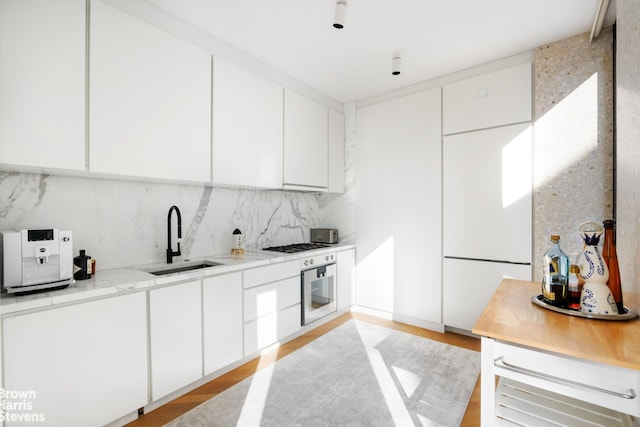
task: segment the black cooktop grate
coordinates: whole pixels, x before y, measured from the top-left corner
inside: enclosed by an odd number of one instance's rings
[[[278,252],[289,253],[293,253],[305,251],[310,250],[319,249],[328,247],[328,245],[316,243],[300,243],[298,244],[294,244],[281,246],[277,246],[265,248],[263,250]]]

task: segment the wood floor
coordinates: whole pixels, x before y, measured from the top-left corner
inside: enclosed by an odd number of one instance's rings
[[[211,398],[263,368],[272,364],[276,361],[353,318],[401,331],[472,350],[480,351],[480,340],[475,338],[448,332],[444,334],[412,326],[359,313],[347,313],[322,325],[266,354],[247,363],[176,399],[142,416],[126,426],[135,427],[160,426],[176,418],[203,402]],[[480,427],[480,379],[478,379],[462,423],[463,427]]]

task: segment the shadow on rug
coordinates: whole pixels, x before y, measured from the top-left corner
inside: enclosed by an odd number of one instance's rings
[[[338,327],[188,412],[166,425],[172,427],[219,426],[459,426],[480,372],[480,353],[356,320],[351,320]]]

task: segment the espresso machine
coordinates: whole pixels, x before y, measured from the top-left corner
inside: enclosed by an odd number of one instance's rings
[[[0,232],[0,256],[2,260],[1,283],[3,292],[15,294],[24,294],[39,291],[65,288],[73,282],[73,245],[71,231],[63,231],[53,228],[47,229],[26,229],[18,231],[6,231]]]

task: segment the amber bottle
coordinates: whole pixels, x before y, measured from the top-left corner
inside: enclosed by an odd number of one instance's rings
[[[615,220],[610,219],[602,222],[605,230],[602,255],[609,270],[609,278],[607,284],[610,289],[616,303],[619,313],[621,314],[625,313],[623,301],[621,282],[614,237],[615,233]]]

